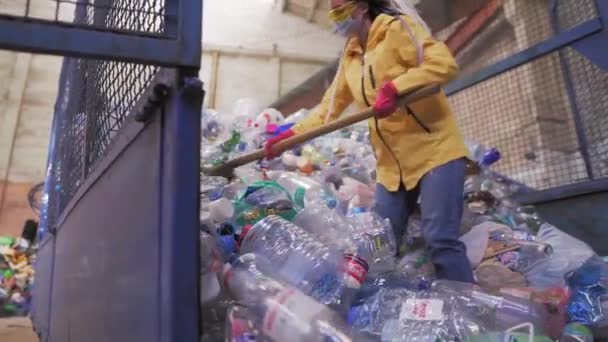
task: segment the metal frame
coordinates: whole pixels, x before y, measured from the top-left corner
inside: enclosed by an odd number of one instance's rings
[[[598,11],[598,17],[588,21],[568,30],[564,31],[545,41],[535,45],[481,70],[467,78],[459,79],[449,84],[445,89],[446,95],[453,95],[461,91],[513,69],[566,47],[571,46],[577,49],[586,48],[586,54],[590,56],[593,61],[608,61],[608,52],[605,48],[605,44],[596,44],[595,40],[608,38],[608,1],[600,0],[594,0]],[[596,180],[592,177],[590,161],[588,154],[584,158],[586,167],[592,180],[584,183],[559,187],[542,191],[527,191],[519,195],[517,199],[526,204],[549,202],[570,197],[608,191],[608,180]],[[577,133],[581,146],[581,150],[585,150],[587,145],[584,135],[577,108],[573,108]],[[568,86],[569,95],[572,96],[572,84]]]
[[[166,28],[176,27],[169,36],[154,34],[137,33],[128,31],[108,30],[80,25],[4,15],[0,15],[0,49],[6,49],[37,53],[78,57],[98,59],[115,60],[153,65],[176,67],[187,67],[196,68],[200,66],[201,39],[192,39],[200,36],[201,29],[202,1],[194,0],[166,0],[166,11],[172,15],[167,15],[166,20],[171,20],[178,17],[178,22],[168,22]]]

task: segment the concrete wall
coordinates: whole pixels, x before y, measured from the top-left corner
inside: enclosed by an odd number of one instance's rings
[[[206,104],[219,109],[223,113],[230,113],[236,100],[242,97],[252,97],[263,107],[336,57],[343,46],[342,39],[302,19],[281,13],[272,0],[205,0],[204,5],[203,39],[204,47],[201,74],[207,91]],[[27,193],[32,186],[44,179],[50,128],[60,69],[61,58],[18,53],[0,50],[0,234],[17,234],[26,219],[35,217],[27,202]],[[30,16],[42,19],[54,20],[56,2],[45,0],[31,0]],[[18,0],[0,0],[0,14],[24,15],[26,2]],[[69,21],[74,9],[73,4],[61,3],[59,21]]]

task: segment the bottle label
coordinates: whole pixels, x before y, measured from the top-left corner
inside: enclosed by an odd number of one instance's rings
[[[284,341],[297,340],[297,338],[309,334],[312,328],[312,323],[317,315],[324,310],[324,306],[313,299],[292,288],[286,288],[275,296],[268,299],[267,302],[269,308],[264,317],[263,324],[263,330],[265,334],[275,341]]]
[[[536,239],[537,238],[533,235],[522,231],[515,231],[514,234],[514,239],[518,240],[531,241],[535,241]]]
[[[344,273],[349,276],[357,282],[357,286],[361,285],[365,279],[369,268],[368,264],[364,260],[357,256],[350,254],[345,254],[344,259]]]
[[[306,189],[302,187],[299,187],[295,190],[294,195],[294,202],[299,206],[303,208],[305,205],[304,197],[305,198]]]
[[[444,303],[442,300],[432,299],[408,299],[402,305],[400,315],[400,320],[429,321],[439,321],[443,319],[443,309]]]

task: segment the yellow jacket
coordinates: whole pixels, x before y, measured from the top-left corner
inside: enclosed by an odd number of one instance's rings
[[[446,45],[430,36],[422,27],[405,15],[400,19],[386,15],[379,15],[372,24],[365,51],[356,38],[351,39],[346,46],[337,75],[316,111],[292,127],[296,134],[321,126],[327,121],[335,120],[353,101],[362,108],[375,104],[377,90],[384,82],[393,81],[399,92],[406,92],[431,83],[445,84],[456,76],[458,67],[450,51]],[[448,162],[468,155],[468,151],[457,125],[455,116],[450,107],[445,93],[437,94],[410,105],[411,114],[404,108],[381,120],[369,119],[370,139],[377,158],[377,181],[391,191],[396,191],[403,183],[407,189],[413,189],[427,172]]]

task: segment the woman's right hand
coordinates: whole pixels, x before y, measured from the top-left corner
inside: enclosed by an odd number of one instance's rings
[[[272,151],[272,147],[279,142],[292,137],[295,135],[295,132],[291,129],[288,130],[283,132],[276,136],[271,138],[267,141],[265,145],[265,149],[266,159],[269,160],[274,158],[278,155],[274,155]]]

